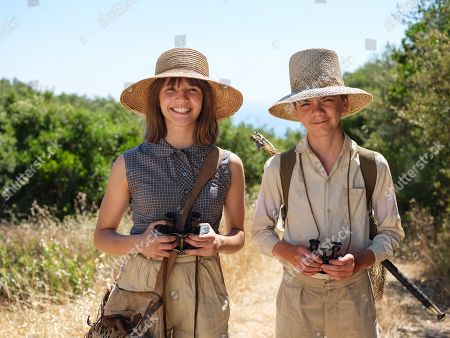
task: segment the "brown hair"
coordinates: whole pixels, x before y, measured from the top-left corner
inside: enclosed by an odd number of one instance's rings
[[[197,144],[212,144],[216,142],[218,134],[218,125],[215,113],[215,105],[212,88],[208,82],[203,80],[189,78],[185,78],[190,85],[199,87],[202,93],[202,106],[200,114],[196,121],[194,132],[194,142]],[[164,117],[161,110],[159,99],[159,94],[167,78],[160,78],[155,80],[151,88],[149,96],[150,108],[146,113],[147,116],[144,136],[145,140],[154,143],[158,142],[167,135],[167,130]],[[183,78],[179,77],[173,77],[169,79],[169,85],[178,85]]]
[[[344,94],[340,95],[330,95],[333,96],[340,96],[342,101],[345,99],[348,99],[348,95]],[[298,105],[301,100],[299,101],[294,101],[293,104],[295,111],[298,107]]]

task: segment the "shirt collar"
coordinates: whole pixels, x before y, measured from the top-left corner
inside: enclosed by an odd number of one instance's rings
[[[142,144],[143,149],[145,153],[165,157],[174,154],[184,153],[188,155],[195,156],[204,156],[208,152],[211,147],[210,144],[203,145],[197,144],[193,144],[187,148],[181,149],[176,149],[166,141],[163,137],[159,142],[153,143],[146,141]]]
[[[295,152],[299,153],[306,152],[304,151],[312,152],[312,150],[309,144],[307,139],[307,135],[304,135],[297,145],[296,144]],[[352,151],[352,152],[356,150],[357,146],[356,142],[351,139],[345,132],[344,135],[344,142],[342,150],[348,150]]]

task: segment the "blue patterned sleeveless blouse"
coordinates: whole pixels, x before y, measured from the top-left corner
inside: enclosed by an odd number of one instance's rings
[[[129,234],[138,234],[144,232],[150,223],[164,219],[166,212],[178,212],[182,207],[189,196],[204,160],[207,154],[212,146],[195,144],[181,150],[173,148],[164,138],[158,143],[145,142],[123,153],[129,190],[130,190],[133,225]],[[211,226],[217,233],[222,213],[225,196],[231,185],[231,172],[229,166],[230,151],[224,151],[223,158],[214,176],[206,184],[199,195],[192,210],[201,213],[200,222],[209,222]]]

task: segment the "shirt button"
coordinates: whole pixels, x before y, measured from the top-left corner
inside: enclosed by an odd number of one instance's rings
[[[178,295],[177,291],[171,291],[170,293],[170,297],[175,300],[176,300],[178,299]]]
[[[331,211],[331,209],[327,209],[327,212],[330,213]]]
[[[187,173],[186,172],[182,172],[182,176],[186,177],[187,175]]]

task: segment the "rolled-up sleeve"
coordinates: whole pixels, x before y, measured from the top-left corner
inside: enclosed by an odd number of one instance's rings
[[[375,215],[378,222],[378,232],[368,248],[374,252],[376,259],[376,264],[393,256],[396,250],[399,246],[404,237],[404,233],[401,222],[395,195],[395,190],[389,167],[385,158],[377,152],[375,157],[377,166],[377,180],[372,199],[372,203]]]
[[[282,204],[282,196],[281,183],[279,171],[280,160],[280,156],[278,155],[271,158],[266,162],[258,199],[256,203],[255,212],[251,228],[252,238],[254,242],[261,252],[272,257],[272,250],[276,243],[281,240],[275,230],[279,215],[280,208]]]

